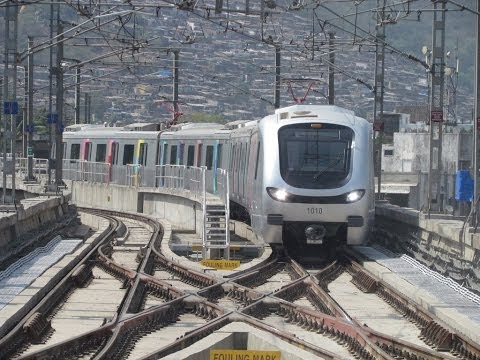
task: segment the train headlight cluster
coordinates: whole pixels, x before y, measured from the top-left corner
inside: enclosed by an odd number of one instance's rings
[[[287,201],[290,196],[290,195],[286,190],[272,187],[267,187],[267,192],[271,198],[272,197],[275,200],[284,202]]]
[[[365,193],[365,190],[355,190],[346,194],[346,202],[348,203],[352,203],[357,201],[361,199]]]

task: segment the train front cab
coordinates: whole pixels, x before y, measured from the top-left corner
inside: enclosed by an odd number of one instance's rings
[[[364,130],[359,131],[342,125],[315,123],[297,123],[280,127],[278,133],[278,139],[270,140],[277,143],[278,154],[265,154],[271,157],[270,161],[266,160],[264,172],[266,176],[264,183],[267,195],[263,194],[265,212],[262,233],[266,242],[278,243],[280,238],[284,246],[300,253],[314,254],[323,249],[334,249],[343,244],[353,245],[362,243],[367,239],[369,232],[371,200],[369,169],[365,164],[370,164],[368,136]]]

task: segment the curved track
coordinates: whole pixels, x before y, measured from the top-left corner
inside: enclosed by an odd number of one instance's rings
[[[42,358],[131,359],[154,359],[163,357],[185,348],[232,322],[242,322],[301,348],[314,358],[413,359],[438,359],[453,358],[480,359],[480,346],[451,329],[363,269],[347,251],[335,261],[320,263],[314,268],[306,269],[279,250],[274,248],[269,259],[251,269],[233,273],[224,278],[192,270],[181,263],[165,257],[159,249],[163,234],[159,223],[150,218],[135,214],[123,214],[110,211],[95,214],[109,219],[110,226],[76,267],[0,341],[0,352],[7,357],[26,359]],[[73,328],[81,334],[73,334],[67,330]],[[81,299],[90,299],[86,304]]]

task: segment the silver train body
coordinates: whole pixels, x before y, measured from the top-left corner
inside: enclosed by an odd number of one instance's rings
[[[249,223],[260,242],[292,245],[307,248],[312,246],[325,245],[337,246],[342,244],[353,245],[363,244],[368,239],[374,216],[374,195],[372,126],[364,119],[355,116],[353,112],[335,106],[325,105],[297,105],[276,110],[274,114],[259,120],[234,122],[225,125],[213,124],[181,124],[166,130],[136,131],[131,125],[128,129],[87,127],[67,130],[64,134],[64,158],[110,163],[113,184],[117,175],[128,164],[142,165],[146,172],[154,173],[156,165],[206,166],[209,189],[214,192],[218,168],[226,169],[229,173],[231,209],[231,216]]]

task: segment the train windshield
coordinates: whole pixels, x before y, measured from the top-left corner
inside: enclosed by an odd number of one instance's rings
[[[279,131],[280,170],[282,177],[289,185],[300,188],[320,189],[341,187],[348,180],[351,166],[352,148],[354,133],[352,129],[345,126],[330,124],[316,124],[307,123],[283,126]]]

